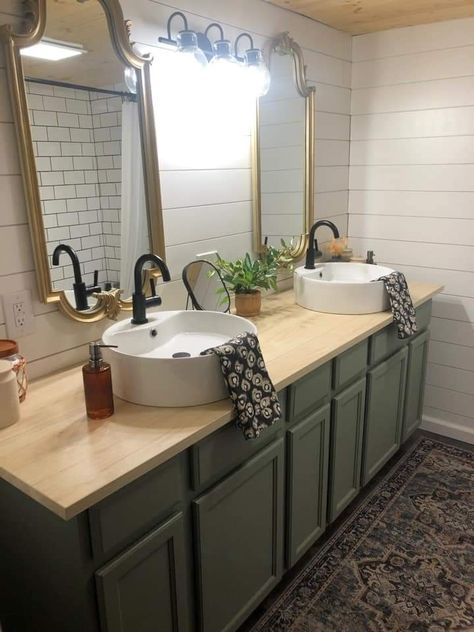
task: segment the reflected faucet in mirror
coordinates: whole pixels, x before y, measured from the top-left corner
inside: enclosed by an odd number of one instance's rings
[[[170,272],[165,262],[155,254],[147,253],[140,256],[135,263],[134,272],[134,292],[132,296],[133,310],[133,315],[131,322],[136,325],[148,323],[146,315],[146,307],[159,306],[162,302],[160,297],[156,295],[155,285],[153,279],[150,279],[150,283],[152,296],[147,298],[143,292],[142,281],[142,274],[144,265],[149,262],[154,264],[161,272],[163,281],[167,282],[171,280]]]
[[[80,267],[80,263],[77,254],[73,248],[66,244],[59,244],[54,250],[52,257],[52,263],[54,266],[58,266],[61,253],[67,254],[71,260],[73,268],[74,278],[73,288],[76,310],[83,311],[89,309],[89,307],[87,299],[88,289],[83,281]],[[96,280],[96,276],[94,276],[94,283]]]
[[[319,220],[313,224],[309,232],[308,245],[306,256],[305,269],[314,269],[316,257],[322,257],[322,252],[318,248],[317,240],[315,238],[315,234],[317,229],[322,226],[329,227],[332,231],[335,239],[340,237],[339,231],[335,224],[328,220]]]

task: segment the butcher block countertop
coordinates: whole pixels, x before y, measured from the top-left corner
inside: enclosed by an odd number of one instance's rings
[[[81,367],[76,366],[32,382],[26,400],[21,406],[21,418],[19,422],[0,431],[0,476],[14,486],[64,519],[70,519],[212,433],[232,419],[232,410],[229,400],[187,408],[159,408],[139,406],[115,398],[115,415],[103,421],[89,421],[85,413]],[[393,320],[390,312],[362,315],[333,315],[309,311],[295,304],[293,291],[289,290],[264,298],[261,315],[254,318],[267,367],[275,386],[279,390],[386,326]],[[441,290],[441,286],[423,283],[411,283],[410,290],[415,307],[426,302]]]

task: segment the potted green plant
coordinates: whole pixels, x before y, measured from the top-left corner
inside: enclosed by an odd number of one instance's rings
[[[237,314],[243,316],[257,316],[261,310],[261,290],[277,290],[277,274],[280,267],[291,268],[292,260],[289,254],[289,248],[282,242],[282,249],[267,246],[258,257],[254,258],[248,253],[243,257],[234,261],[228,261],[218,256],[216,263],[222,278],[228,289],[235,294],[235,305]]]

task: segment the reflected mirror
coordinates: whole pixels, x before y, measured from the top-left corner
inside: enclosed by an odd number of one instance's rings
[[[189,263],[183,270],[182,278],[193,308],[197,310],[217,311],[226,313],[230,311],[230,295],[218,270],[210,261],[200,260]]]
[[[138,256],[152,250],[163,258],[164,252],[157,164],[148,70],[149,59],[140,56],[132,50],[118,0],[70,0],[52,1],[36,0],[37,12],[26,35],[11,36],[15,46],[10,57],[12,69],[20,80],[14,95],[14,108],[23,148],[22,160],[37,267],[46,303],[59,300],[64,311],[78,320],[97,320],[105,315],[114,316],[118,309],[131,306],[119,296],[130,297],[133,290],[133,267]]]
[[[259,253],[265,244],[280,247],[282,238],[287,244],[293,244],[292,257],[300,257],[306,247],[306,235],[313,221],[314,105],[314,88],[306,85],[304,63],[300,47],[285,33],[270,41],[268,62],[271,75],[271,84],[268,93],[259,99],[255,145],[254,167],[255,249]]]

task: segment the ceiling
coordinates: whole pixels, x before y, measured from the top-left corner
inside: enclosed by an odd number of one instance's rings
[[[322,0],[265,0],[271,4],[288,9],[306,16],[338,29],[355,35],[394,28],[411,26],[467,17],[474,17],[474,0]]]
[[[87,51],[85,54],[60,61],[50,62],[26,57],[22,58],[25,76],[60,81],[91,87],[104,88],[110,88],[123,81],[123,67],[113,49],[108,31],[107,20],[98,0],[49,0],[47,4],[47,15],[45,37],[75,44],[82,44]]]

